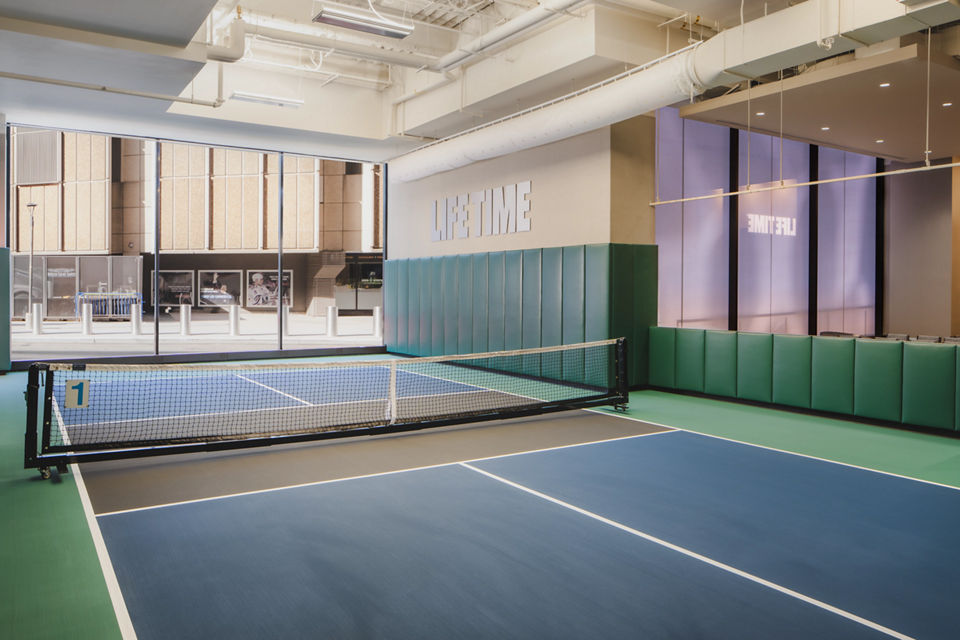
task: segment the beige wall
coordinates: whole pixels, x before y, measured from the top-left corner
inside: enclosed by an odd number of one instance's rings
[[[945,336],[950,334],[951,284],[951,172],[946,169],[891,177],[886,179],[886,230],[884,320],[886,333]],[[893,164],[890,169],[901,168]]]
[[[655,154],[656,122],[654,117],[640,116],[611,126],[611,166],[610,173],[611,195],[611,242],[634,244],[654,244],[654,209],[649,203],[655,200]]]
[[[603,128],[583,135],[505,156],[484,161],[408,183],[391,182],[388,191],[387,249],[390,259],[609,242],[611,237],[610,213],[611,205],[610,157],[611,151],[610,128]],[[469,219],[470,237],[431,242],[432,204],[439,199],[518,183],[531,180],[530,207],[530,231],[474,237],[473,219]]]

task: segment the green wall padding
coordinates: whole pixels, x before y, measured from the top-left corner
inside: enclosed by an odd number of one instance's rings
[[[438,355],[444,352],[443,284],[442,265],[442,259],[438,257],[429,258],[431,277],[432,294],[430,299],[431,317],[431,346],[430,355]]]
[[[654,245],[614,245],[615,250],[625,246],[629,247],[634,259],[633,283],[630,287],[634,294],[632,311],[626,320],[633,331],[626,336],[630,342],[630,365],[631,373],[630,380],[632,385],[647,385],[647,361],[649,353],[649,338],[648,327],[656,325],[658,316],[658,247]],[[617,283],[618,275],[614,272],[613,283]],[[620,291],[622,287],[617,287],[615,291]]]
[[[487,320],[488,306],[488,269],[487,254],[473,254],[473,273],[473,348],[474,352],[488,352],[488,324]]]
[[[953,430],[955,422],[956,384],[956,345],[922,344],[908,342],[903,344],[902,423]]]
[[[461,255],[457,257],[458,269],[458,288],[457,292],[458,308],[458,344],[457,353],[469,353],[473,351],[472,341],[473,335],[472,323],[473,319],[473,276],[472,271],[473,261],[471,255]]]
[[[488,351],[499,351],[504,349],[504,276],[505,256],[504,252],[489,253],[488,261]]]
[[[773,335],[773,351],[772,398],[774,403],[803,408],[810,408],[811,388],[811,338],[807,336],[785,335]]]
[[[855,342],[853,338],[813,337],[811,347],[811,408],[817,410],[852,415],[854,410],[854,364]]]
[[[397,273],[397,266],[400,261],[389,260],[384,262],[384,338],[385,344],[394,350],[394,345],[398,345],[397,338],[397,320],[398,316],[397,307],[398,290]]]
[[[611,245],[586,245],[584,256],[584,337],[585,341],[603,340],[609,338],[610,322],[610,271]]]
[[[522,290],[523,258],[522,251],[508,251],[505,256],[504,309],[504,349],[513,350],[521,348],[522,344]]]
[[[772,370],[773,338],[771,334],[738,333],[737,342],[737,397],[743,399],[764,402],[772,402]]]
[[[669,389],[676,388],[676,329],[665,327],[658,327],[654,326],[649,328],[649,347],[648,380],[650,385]]]
[[[409,337],[408,333],[409,305],[409,261],[400,261],[397,265],[396,279],[397,283],[397,347],[399,352],[405,354],[409,354]]]
[[[542,251],[541,276],[541,296],[542,306],[541,329],[541,341],[544,346],[562,345],[562,302],[563,298],[562,283],[562,248],[547,248]]]
[[[584,342],[584,246],[574,246],[562,248],[562,335],[563,345]],[[563,353],[564,379],[575,380],[582,379],[583,363],[583,353]]]
[[[901,413],[902,378],[902,355],[903,343],[899,341],[858,340],[855,344],[854,371],[854,412],[855,416],[892,421],[900,421]]]
[[[704,393],[733,398],[737,397],[737,333],[730,331],[707,331],[704,335]]]
[[[676,388],[684,390],[698,392],[703,392],[704,384],[705,332],[701,329],[680,328],[676,330]]]
[[[430,258],[421,259],[420,284],[420,298],[419,335],[420,355],[432,355],[432,301],[433,295],[432,272],[432,262]]]
[[[0,283],[4,283],[0,288],[0,371],[9,371],[11,366],[10,339],[10,319],[11,315],[10,302],[11,295],[9,288],[11,280],[11,261],[9,249],[4,247],[0,247]]]
[[[458,273],[456,256],[443,256],[442,261],[443,293],[443,321],[444,347],[443,354],[454,354],[458,351],[459,341],[458,327],[459,323],[458,306]]]
[[[406,353],[414,355],[423,355],[420,346],[420,321],[421,303],[420,296],[422,259],[409,260],[407,277],[408,283],[407,344]]]
[[[522,327],[521,331],[522,349],[541,347],[541,278],[542,272],[541,267],[542,249],[537,249],[523,250],[522,267]],[[539,375],[540,356],[526,356],[523,362],[523,373],[530,375]]]

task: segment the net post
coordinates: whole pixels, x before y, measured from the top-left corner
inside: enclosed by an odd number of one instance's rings
[[[388,397],[388,416],[389,424],[395,424],[398,418],[397,405],[397,375],[396,362],[391,362],[390,367]]]
[[[54,374],[53,370],[47,369],[44,393],[44,403],[42,429],[41,444],[41,451],[47,451],[50,446],[52,418],[53,414],[52,404],[53,400]]]
[[[619,402],[615,405],[615,409],[623,411],[626,410],[629,398],[628,356],[626,338],[622,337],[617,339],[615,349],[617,393]]]
[[[26,416],[24,468],[38,467],[37,456],[37,439],[38,419],[37,410],[40,372],[43,365],[34,363],[29,366],[27,389],[24,394],[26,403]]]

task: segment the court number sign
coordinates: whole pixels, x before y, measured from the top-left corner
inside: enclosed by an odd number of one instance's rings
[[[66,380],[65,407],[69,409],[87,408],[89,400],[89,380],[74,379],[74,380]]]

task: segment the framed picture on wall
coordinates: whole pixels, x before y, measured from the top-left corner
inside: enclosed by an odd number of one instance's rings
[[[199,293],[199,306],[213,306],[220,307],[241,304],[241,298],[243,290],[243,270],[211,270],[209,271],[198,271]]]
[[[292,306],[292,290],[293,270],[283,270],[282,286],[278,286],[277,270],[248,270],[246,284],[246,306],[253,308],[268,308],[277,306],[278,292],[282,296],[284,306]]]
[[[155,280],[154,274],[159,273],[157,292],[157,304],[161,306],[178,306],[182,304],[195,305],[194,286],[194,270],[161,270],[157,272],[151,271],[151,285]]]

